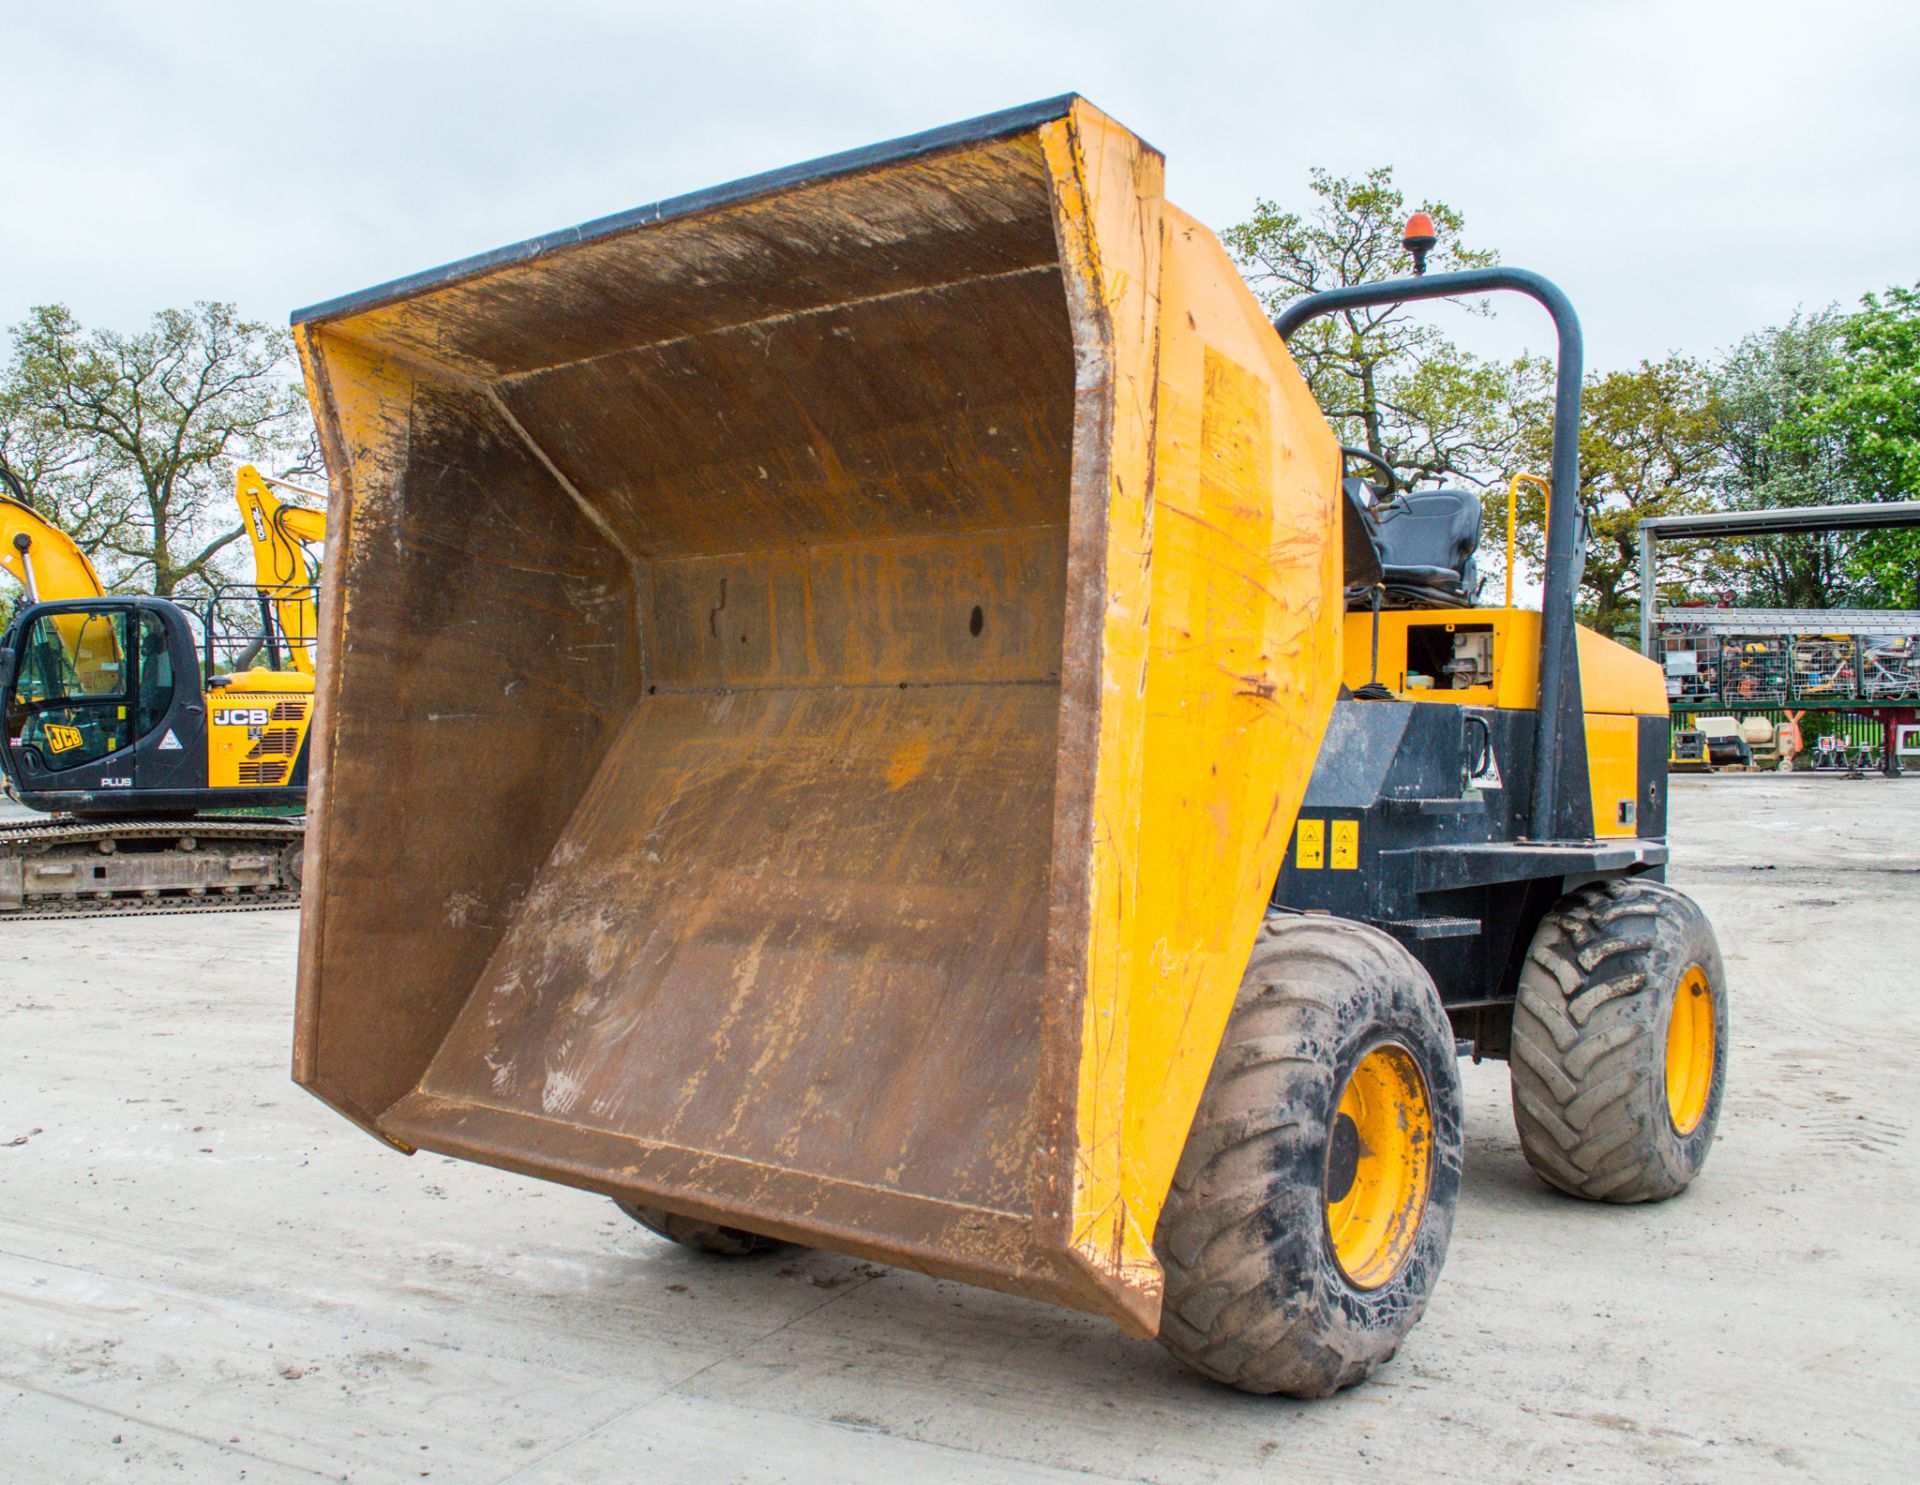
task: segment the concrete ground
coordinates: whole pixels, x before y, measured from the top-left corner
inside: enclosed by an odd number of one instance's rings
[[[1732,977],[1734,1044],[1717,1148],[1703,1178],[1680,1200],[1649,1208],[1593,1208],[1555,1197],[1532,1178],[1515,1145],[1502,1066],[1468,1068],[1468,1168],[1450,1261],[1425,1322],[1372,1384],[1316,1405],[1241,1396],[1184,1374],[1158,1348],[1071,1313],[822,1254],[711,1262],[652,1239],[599,1198],[439,1158],[390,1153],[290,1085],[287,1070],[296,915],[288,911],[0,927],[0,1480],[549,1482],[1471,1480],[1892,1480],[1918,1477],[1920,1191],[1910,1110],[1920,1066],[1920,782],[1726,776],[1675,781],[1676,882],[1698,895],[1717,925]]]

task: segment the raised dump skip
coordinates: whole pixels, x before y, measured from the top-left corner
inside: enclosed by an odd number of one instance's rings
[[[1160,199],[1161,159],[1083,102],[1067,99],[643,211],[310,311],[296,321],[335,480],[296,1065],[300,1082],[392,1142],[450,1152],[730,1224],[1098,1309],[1150,1332],[1158,1319],[1152,1229],[1283,849],[1337,680],[1336,449],[1281,346],[1211,237]]]

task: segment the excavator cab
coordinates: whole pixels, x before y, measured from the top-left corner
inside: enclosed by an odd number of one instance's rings
[[[307,678],[258,669],[203,676],[198,617],[169,599],[97,595],[24,605],[0,640],[0,769],[14,798],[55,820],[0,823],[0,916],[46,917],[150,908],[172,911],[278,904],[298,897],[303,829],[300,819],[246,819],[206,811],[301,806],[306,791],[305,735],[312,699]]]
[[[5,744],[0,761],[14,793],[31,808],[89,816],[182,816],[205,809],[299,804],[305,790],[305,724],[312,699],[286,676],[258,669],[212,676],[203,687],[200,638],[186,609],[168,600],[144,597],[92,597],[29,605],[20,611],[0,648],[0,693],[5,699]]]
[[[135,669],[125,608],[86,608],[42,613],[24,632],[18,685],[13,692],[9,733],[19,738],[23,759],[51,774],[86,768],[124,750],[130,741],[125,686]]]

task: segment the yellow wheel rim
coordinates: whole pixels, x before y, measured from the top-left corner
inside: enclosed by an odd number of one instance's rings
[[[1711,1092],[1716,1052],[1713,997],[1707,976],[1701,965],[1688,968],[1677,989],[1668,1028],[1666,1055],[1666,1090],[1670,1118],[1675,1131],[1682,1136],[1692,1133],[1705,1114]]]
[[[1427,1085],[1408,1051],[1396,1044],[1383,1044],[1371,1050],[1355,1068],[1342,1092],[1328,1142],[1324,1185],[1327,1231],[1335,1258],[1346,1279],[1359,1289],[1378,1289],[1394,1276],[1411,1250],[1423,1216],[1429,1190],[1433,1124]]]

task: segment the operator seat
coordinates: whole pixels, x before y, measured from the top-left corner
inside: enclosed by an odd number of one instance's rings
[[[1475,557],[1481,533],[1481,504],[1477,495],[1456,488],[1408,492],[1372,509],[1381,545],[1385,581],[1390,604],[1396,599],[1410,607],[1470,606],[1478,599],[1479,579]]]
[[[1379,490],[1358,477],[1342,480],[1348,607],[1370,608],[1376,584],[1381,590],[1381,607],[1389,609],[1473,606],[1480,582],[1475,557],[1480,538],[1481,506],[1478,497],[1467,491],[1444,489],[1409,492],[1387,500],[1372,500]]]

